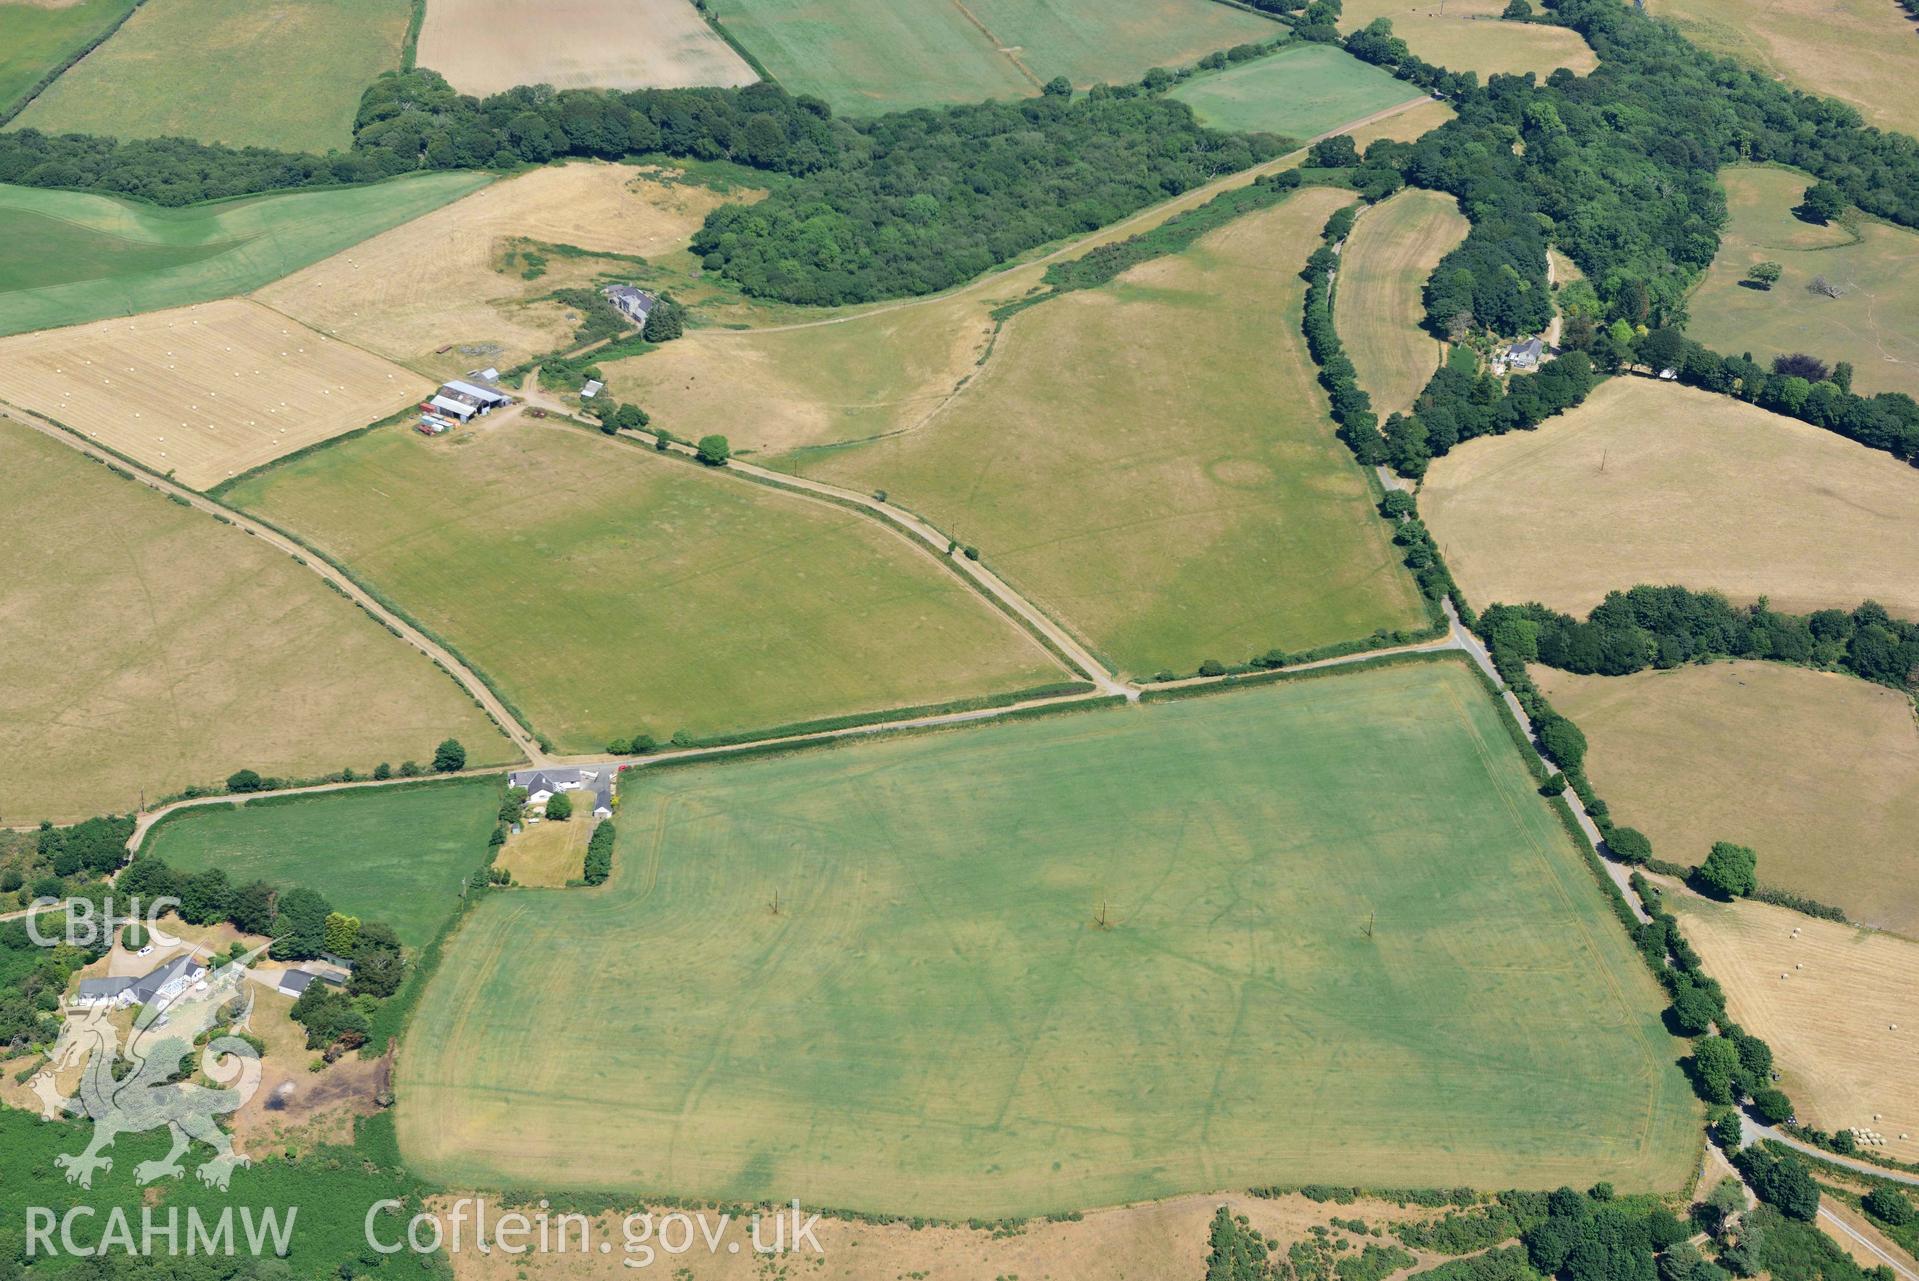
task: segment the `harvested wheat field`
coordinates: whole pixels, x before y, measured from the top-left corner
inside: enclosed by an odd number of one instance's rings
[[[1357,149],[1362,152],[1373,142],[1383,139],[1412,142],[1455,118],[1456,113],[1449,103],[1438,99],[1426,98],[1403,109],[1343,132],[1353,140]]]
[[[1919,472],[1891,457],[1814,427],[1709,392],[1632,377],[1616,377],[1598,388],[1585,404],[1530,431],[1474,440],[1435,460],[1421,491],[1420,507],[1468,598],[1478,604],[1534,601],[1582,615],[1612,590],[1643,584],[1679,584],[1749,601],[1766,594],[1779,609],[1851,608],[1869,597],[1904,617],[1919,615],[1919,520]]]
[[[1739,661],[1614,677],[1577,675],[1540,667],[1532,673],[1556,707],[1580,726],[1592,744],[1586,767],[1620,821],[1645,831],[1664,860],[1697,865],[1716,840],[1733,840],[1757,850],[1761,882],[1840,907],[1857,922],[1919,936],[1919,862],[1909,855],[1910,834],[1919,828],[1919,730],[1906,694],[1852,677],[1769,662]]]
[[[599,273],[621,269],[619,260],[539,251],[544,267],[529,281],[521,240],[574,247],[592,253],[654,257],[683,248],[710,210],[725,201],[753,198],[757,193],[720,194],[704,186],[675,182],[672,171],[618,164],[578,163],[536,170],[493,186],[302,270],[259,291],[254,297],[310,325],[437,376],[459,373],[480,363],[505,367],[568,344],[573,327],[560,303],[536,301],[557,288],[588,283]]]
[[[1729,1011],[1739,1024],[1771,1043],[1784,1088],[1798,1107],[1802,1121],[1827,1130],[1855,1126],[1881,1131],[1888,1143],[1876,1150],[1906,1161],[1919,1160],[1919,1076],[1911,1069],[1919,1050],[1919,944],[1751,901],[1723,904],[1676,892],[1667,896],[1685,935],[1702,956],[1705,970],[1724,986]]]
[[[243,300],[228,300],[137,317],[0,339],[0,399],[50,418],[193,488],[205,489],[241,472],[390,415],[433,389],[427,381],[357,347],[327,338],[264,306]]]
[[[1438,262],[1463,240],[1470,226],[1452,196],[1411,188],[1363,212],[1341,252],[1335,307],[1339,335],[1358,372],[1358,379],[1381,417],[1408,410],[1443,358],[1443,344],[1423,330],[1422,288]]]
[[[1405,40],[1413,53],[1429,62],[1457,71],[1476,71],[1482,81],[1494,74],[1534,73],[1542,79],[1559,66],[1584,76],[1598,66],[1597,56],[1581,36],[1569,28],[1499,19],[1506,0],[1352,0],[1343,7],[1340,28],[1348,34],[1383,16],[1392,22],[1394,34]]]
[[[244,766],[269,775],[300,777],[430,756],[435,743],[450,735],[464,742],[475,765],[514,759],[507,742],[450,678],[292,560],[200,513],[187,510],[19,424],[0,423],[0,636],[0,811],[11,823],[43,818],[71,821],[219,780]]]
[[[689,0],[543,0],[537,5],[518,0],[428,0],[418,48],[418,64],[439,71],[460,92],[483,96],[528,83],[558,87],[625,89],[746,85],[759,78],[749,65],[704,21]]]
[[[1010,1233],[1001,1228],[869,1223],[839,1218],[822,1219],[816,1232],[824,1256],[797,1255],[807,1266],[793,1271],[814,1281],[898,1281],[902,1278],[1072,1278],[1076,1281],[1190,1281],[1205,1274],[1212,1216],[1223,1205],[1268,1237],[1287,1245],[1323,1226],[1356,1257],[1365,1246],[1398,1245],[1397,1241],[1358,1238],[1330,1225],[1333,1219],[1362,1220],[1373,1225],[1433,1219],[1440,1212],[1363,1198],[1348,1204],[1316,1202],[1297,1194],[1265,1199],[1236,1192],[1211,1196],[1190,1196],[1092,1212],[1063,1221],[1035,1220]],[[481,1254],[471,1248],[451,1255],[455,1281],[570,1281],[634,1276],[617,1251],[611,1258],[588,1253]],[[746,1221],[729,1225],[717,1250],[696,1249],[671,1259],[680,1281],[764,1281],[767,1261],[753,1255]],[[596,1217],[591,1240],[622,1241],[621,1216]],[[1387,1275],[1394,1276],[1441,1261],[1441,1256],[1407,1251],[1417,1261]],[[430,1212],[450,1214],[450,1197],[427,1202]]]

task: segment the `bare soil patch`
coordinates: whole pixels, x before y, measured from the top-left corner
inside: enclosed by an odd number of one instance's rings
[[[1478,605],[1534,601],[1582,615],[1610,591],[1644,583],[1718,590],[1739,601],[1766,595],[1777,609],[1851,608],[1869,597],[1902,616],[1919,616],[1919,524],[1919,470],[1834,434],[1709,392],[1622,376],[1598,388],[1585,404],[1530,431],[1470,441],[1434,463],[1421,491],[1420,507],[1469,599]]]
[[[355,346],[329,338],[254,302],[230,300],[124,319],[0,339],[0,398],[50,418],[193,488],[205,489],[241,472],[385,417],[432,390],[426,380]]]
[[[537,5],[518,0],[429,0],[419,41],[418,64],[439,71],[460,91],[482,96],[525,84],[621,89],[746,85],[758,78],[751,68],[700,16],[689,0],[543,0]]]

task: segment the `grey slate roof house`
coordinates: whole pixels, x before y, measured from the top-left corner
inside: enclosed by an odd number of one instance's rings
[[[206,975],[206,969],[192,953],[181,953],[138,979],[116,978],[82,980],[72,1003],[77,1006],[108,1004],[124,1007],[141,1006],[176,997],[190,985]]]
[[[582,791],[590,792],[593,798],[592,813],[595,818],[610,818],[618,771],[614,765],[604,765],[582,768],[550,768],[542,770],[513,772],[509,777],[510,786],[525,788],[528,792],[527,805],[541,809],[555,793]]]
[[[631,286],[614,285],[604,288],[602,293],[612,305],[636,324],[643,327],[648,315],[658,301],[654,295]]]
[[[1542,339],[1535,337],[1522,342],[1511,344],[1506,353],[1506,361],[1509,367],[1515,369],[1533,369],[1540,363],[1544,349]]]

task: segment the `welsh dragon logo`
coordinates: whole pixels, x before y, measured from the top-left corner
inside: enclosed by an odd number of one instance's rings
[[[221,1024],[222,1010],[231,1016],[227,1026],[243,1027],[253,1007],[246,985],[250,965],[262,948],[139,1010],[123,1050],[110,1008],[98,1005],[66,1020],[47,1065],[32,1083],[46,1119],[80,1115],[94,1122],[92,1140],[82,1152],[55,1158],[69,1181],[90,1189],[96,1172],[112,1170],[112,1159],[104,1154],[121,1134],[138,1134],[164,1128],[172,1133],[172,1148],[162,1159],[139,1163],[134,1172],[140,1186],[185,1174],[181,1160],[196,1141],[213,1149],[214,1155],[195,1171],[201,1182],[226,1191],[235,1168],[250,1164],[216,1120],[241,1108],[257,1092],[261,1077],[260,1057],[249,1043],[223,1031],[199,1041]],[[82,1071],[73,1094],[61,1094],[56,1077],[78,1066]],[[217,1089],[186,1080],[197,1052],[199,1069]]]

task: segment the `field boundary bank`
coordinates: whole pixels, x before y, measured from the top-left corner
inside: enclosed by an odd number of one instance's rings
[[[96,37],[90,40],[53,70],[47,73],[12,104],[0,109],[0,128],[7,126],[30,106],[60,78],[114,35],[146,4],[147,0],[135,0],[128,10]],[[423,7],[425,0],[414,0]]]

